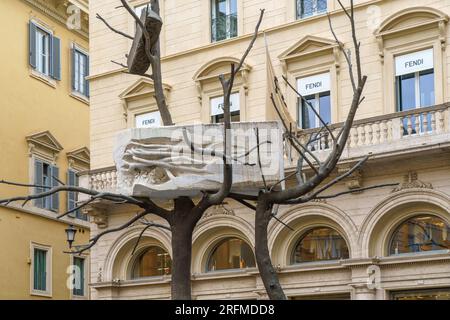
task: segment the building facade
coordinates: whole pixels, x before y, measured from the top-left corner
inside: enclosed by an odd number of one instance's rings
[[[450,52],[448,16],[450,5],[444,1],[424,0],[363,0],[355,2],[357,34],[361,42],[362,68],[368,80],[348,144],[334,175],[344,172],[368,153],[373,155],[362,169],[326,192],[330,195],[379,184],[399,183],[398,187],[374,189],[301,205],[279,207],[278,216],[290,229],[274,220],[269,227],[269,242],[272,259],[287,297],[294,299],[450,299],[450,244],[448,236],[450,225]],[[277,1],[217,0],[160,1],[164,24],[161,36],[163,82],[170,111],[176,124],[212,123],[220,121],[221,86],[217,75],[229,72],[230,63],[238,61],[249,42],[262,7],[266,9],[262,26],[277,75],[285,75],[329,123],[338,128],[346,118],[352,97],[348,67],[334,39],[325,13],[329,13],[337,36],[346,48],[352,48],[350,25],[336,0],[285,0]],[[91,171],[82,176],[82,184],[100,190],[115,191],[117,178],[112,155],[117,132],[126,128],[149,127],[160,124],[152,82],[148,79],[126,74],[109,61],[124,62],[132,41],[109,31],[100,20],[90,21],[91,73]],[[228,199],[225,204],[211,209],[199,223],[194,233],[192,266],[193,294],[196,299],[263,299],[267,297],[255,263],[254,252],[254,213]],[[133,226],[123,231],[106,235],[91,251],[91,293],[93,299],[170,299],[171,234],[164,230],[148,228],[134,255],[130,253],[143,226]],[[265,41],[261,32],[233,87],[233,121],[262,121],[274,119],[274,111],[266,103],[267,79]],[[93,234],[122,224],[136,214],[136,208],[99,203],[86,209],[92,217],[91,230]],[[120,9],[118,0],[90,2],[90,15],[100,14],[118,29],[133,35],[135,26],[133,18]],[[317,118],[300,103],[295,93],[282,85],[290,113],[295,117],[300,128],[300,138],[321,126]],[[320,140],[313,147],[313,152],[323,160],[329,153],[327,141]],[[285,174],[293,172],[297,160],[285,156]],[[138,11],[147,1],[129,1]]]
[[[88,1],[77,1],[5,0],[0,2],[0,12],[4,41],[0,54],[1,64],[0,80],[2,96],[0,104],[0,133],[2,154],[0,158],[0,179],[18,183],[36,185],[43,188],[22,187],[0,184],[0,199],[31,194],[59,184],[76,185],[78,172],[89,169],[89,98],[88,83],[85,79],[88,73]],[[65,231],[71,224],[77,231],[76,246],[89,240],[89,224],[84,216],[78,212],[58,220],[56,216],[75,206],[76,196],[61,194],[26,203],[14,203],[0,207],[0,250],[2,254],[0,270],[0,299],[86,299],[90,296],[87,287],[89,267],[88,255],[73,257],[63,252],[69,250]],[[72,272],[70,266],[77,266],[75,278],[69,281]],[[71,290],[68,283],[76,278],[78,282]]]

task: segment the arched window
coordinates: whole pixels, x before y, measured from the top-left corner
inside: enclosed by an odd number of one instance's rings
[[[156,246],[151,246],[142,252],[136,260],[132,272],[132,278],[134,279],[146,277],[159,276],[171,274],[171,259],[169,253],[160,247]]]
[[[241,269],[251,267],[255,267],[255,260],[254,255],[252,250],[248,244],[242,240],[237,238],[227,238],[219,243],[214,249],[211,254],[208,261],[207,266],[207,271],[223,270],[230,269]]]
[[[395,231],[391,240],[389,253],[391,255],[429,251],[450,249],[450,239],[448,238],[450,230],[450,226],[443,220],[437,217],[428,215],[421,216],[417,216],[404,221]]]
[[[349,257],[349,251],[345,239],[336,231],[327,227],[319,227],[311,230],[302,236],[295,247],[292,259],[293,264],[306,262],[331,260],[348,259]]]

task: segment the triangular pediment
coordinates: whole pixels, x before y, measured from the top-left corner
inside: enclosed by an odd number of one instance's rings
[[[312,36],[306,36],[297,42],[282,53],[279,57],[280,60],[287,60],[308,55],[319,54],[328,50],[332,50],[339,45],[333,40]]]
[[[89,165],[90,161],[90,150],[86,147],[81,147],[83,148],[76,149],[67,153],[67,157],[70,159],[72,159],[77,160],[86,164]]]
[[[127,99],[140,96],[147,95],[152,95],[155,91],[154,87],[153,80],[146,78],[140,78],[120,94],[119,97],[122,99]],[[168,84],[162,84],[164,89],[169,91],[171,88]]]
[[[45,131],[27,136],[26,139],[29,144],[33,144],[42,148],[48,149],[55,152],[59,152],[64,149],[63,148],[62,146],[52,134],[48,131]]]

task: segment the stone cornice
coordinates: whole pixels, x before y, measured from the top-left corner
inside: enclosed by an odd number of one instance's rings
[[[67,28],[66,25],[67,17],[62,15],[54,9],[45,4],[42,0],[20,0],[22,1],[46,15],[53,19],[62,24]],[[89,35],[87,30],[79,30],[73,29],[75,30],[71,30],[86,39],[89,39]]]

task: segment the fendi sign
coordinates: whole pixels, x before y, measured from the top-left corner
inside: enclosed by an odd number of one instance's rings
[[[326,73],[320,74],[303,78],[297,79],[297,85],[299,93],[303,96],[311,95],[323,92],[330,91],[330,73],[328,72]]]
[[[137,115],[135,118],[135,122],[136,128],[146,128],[157,127],[161,126],[160,114],[159,111],[154,111],[156,112],[151,112],[143,114]]]
[[[433,49],[429,49],[421,51],[396,57],[395,61],[396,63],[396,76],[400,76],[402,75],[409,74],[426,70],[432,69],[434,68]]]

